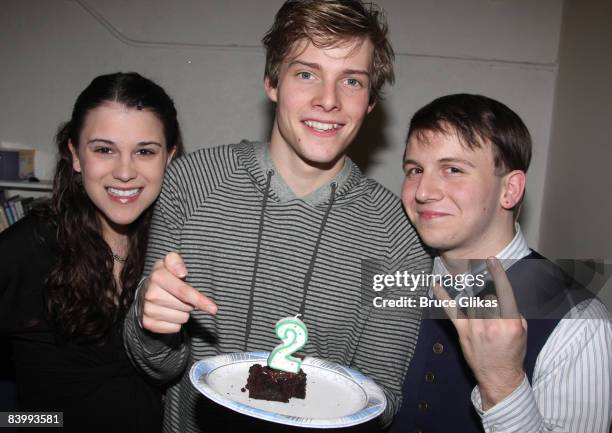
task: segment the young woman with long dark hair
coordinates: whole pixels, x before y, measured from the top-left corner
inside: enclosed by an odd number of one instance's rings
[[[56,138],[59,154],[51,201],[0,234],[0,332],[10,338],[17,379],[19,409],[23,411],[60,411],[64,413],[64,431],[109,431],[151,432],[161,430],[161,393],[134,370],[124,352],[121,330],[123,317],[134,297],[134,292],[143,269],[152,205],[160,193],[164,172],[171,160],[182,154],[182,142],[176,111],[172,100],[161,87],[136,73],[116,73],[96,77],[77,99],[70,120],[60,128]]]

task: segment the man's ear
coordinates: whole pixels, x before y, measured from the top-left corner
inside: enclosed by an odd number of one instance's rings
[[[526,179],[526,173],[520,170],[514,170],[505,175],[503,181],[503,190],[500,199],[500,205],[507,210],[513,209],[521,200],[525,191]]]
[[[277,90],[277,86],[273,86],[270,78],[269,77],[265,77],[264,81],[264,85],[266,94],[271,101],[276,103],[277,101],[278,92]]]
[[[78,153],[73,145],[73,144],[70,139],[68,142],[68,147],[71,153],[72,157],[72,162],[73,170],[80,173],[81,171],[81,164],[78,155]]]

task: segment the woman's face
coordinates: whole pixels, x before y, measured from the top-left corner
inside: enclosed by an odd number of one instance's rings
[[[69,143],[73,158],[73,170],[82,173],[83,184],[87,194],[97,208],[105,229],[120,231],[139,217],[155,200],[160,193],[164,172],[172,156],[168,152],[161,121],[150,111],[131,108],[116,102],[109,102],[90,111],[87,115],[80,135],[78,148]]]

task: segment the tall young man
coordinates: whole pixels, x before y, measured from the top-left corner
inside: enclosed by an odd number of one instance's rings
[[[398,314],[365,309],[361,301],[361,267],[364,260],[407,261],[417,273],[432,265],[396,197],[376,182],[365,177],[346,155],[366,115],[373,109],[384,83],[393,81],[393,53],[386,37],[386,26],[375,7],[365,7],[360,1],[286,1],[263,40],[266,50],[265,93],[277,105],[270,144],[248,142],[202,150],[189,155],[168,172],[154,216],[147,255],[148,278],[124,325],[128,355],[150,378],[169,384],[163,431],[189,432],[218,431],[229,419],[219,420],[209,402],[192,387],[187,374],[192,363],[202,357],[234,352],[270,350],[278,343],[273,327],[279,318],[301,313],[310,333],[304,353],[356,368],[375,379],[385,390],[389,406],[381,420],[388,423],[399,406],[402,379],[414,349],[420,315],[416,310]]]
[[[531,159],[531,140],[527,129],[519,117],[505,105],[483,96],[460,94],[439,98],[418,111],[411,120],[404,160],[405,179],[402,199],[407,212],[423,241],[439,253],[434,260],[434,274],[455,275],[480,268],[481,276],[490,272],[497,296],[496,311],[472,308],[462,312],[446,304],[451,320],[423,320],[418,345],[404,384],[404,401],[393,427],[392,432],[419,431],[435,433],[455,431],[469,432],[608,432],[611,416],[612,370],[612,322],[604,304],[585,295],[583,291],[571,289],[557,267],[529,248],[516,221],[525,189],[526,173]],[[436,286],[432,290],[439,300],[450,301],[467,295],[450,289],[450,294]],[[488,272],[482,262],[488,258]]]

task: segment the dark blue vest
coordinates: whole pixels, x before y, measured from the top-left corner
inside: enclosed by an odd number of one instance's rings
[[[450,320],[423,318],[416,349],[403,385],[403,404],[389,432],[414,433],[446,433],[450,432],[483,433],[481,421],[471,402],[471,392],[476,382],[462,354],[455,328]],[[524,367],[527,377],[531,381],[537,357],[549,336],[559,321],[573,305],[589,297],[588,292],[576,288],[571,280],[556,266],[535,252],[515,264],[506,272],[512,285],[519,309],[528,322],[527,349]]]

